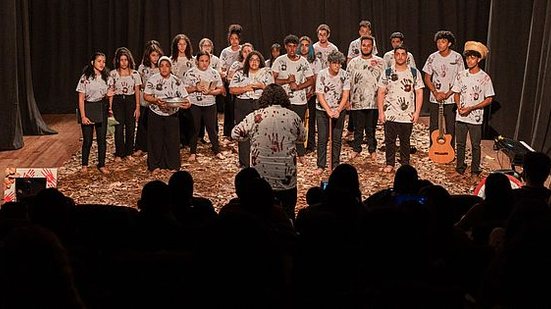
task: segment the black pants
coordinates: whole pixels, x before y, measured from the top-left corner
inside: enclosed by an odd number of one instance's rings
[[[240,123],[248,114],[258,109],[258,100],[248,99],[242,99],[236,98],[235,105],[235,119],[236,123]],[[238,150],[239,164],[244,167],[250,167],[250,140],[245,140],[247,141],[238,142]]]
[[[148,153],[148,169],[151,171],[158,168],[162,169],[179,170],[181,162],[180,156],[179,145],[180,136],[179,131],[179,121],[178,112],[169,116],[160,116],[149,110],[148,113],[148,137],[147,141],[149,146]]]
[[[377,147],[377,141],[375,136],[375,132],[378,119],[378,109],[364,109],[362,110],[352,110],[350,114],[353,118],[355,122],[354,135],[354,139],[353,148],[354,152],[360,153],[362,149],[362,145],[364,133],[364,128],[367,135],[368,145],[368,149],[369,153],[375,152]]]
[[[451,134],[452,137],[451,142],[453,148],[455,144],[455,130],[456,108],[456,104],[443,104],[444,109],[443,111],[445,122],[446,133]],[[430,134],[435,130],[438,130],[438,122],[439,108],[439,104],[430,102],[429,107],[430,119],[429,130],[429,134],[430,145],[432,145],[432,139],[430,138]]]
[[[295,217],[295,210],[297,199],[297,187],[287,190],[282,190],[278,191],[274,190],[274,197],[278,199],[280,202],[284,211],[290,220],[291,219],[294,223]]]
[[[141,106],[140,109],[140,116],[138,120],[137,132],[136,134],[135,149],[136,151],[141,150],[139,151],[147,152],[147,121],[148,117],[149,109],[148,107]]]
[[[308,101],[307,103],[308,107],[308,113],[309,117],[308,122],[308,131],[307,144],[306,148],[309,150],[314,151],[316,148],[316,113],[316,96],[312,96]]]
[[[297,105],[291,104],[290,109],[296,113],[300,118],[303,123],[304,123],[305,119],[306,110],[308,106],[306,104],[302,105]],[[304,156],[306,151],[305,148],[304,143],[297,143],[296,145],[297,155],[300,157]]]
[[[136,121],[135,120],[134,113],[136,109],[136,102],[135,95],[114,95],[112,108],[114,117],[119,123],[115,128],[114,136],[115,138],[115,156],[120,157],[128,156],[132,154],[134,147],[134,137]]]
[[[206,106],[199,106],[192,104],[190,109],[192,117],[193,117],[194,127],[199,128],[201,123],[204,122],[209,138],[211,142],[213,152],[216,154],[220,152],[218,137],[217,124],[217,114],[216,105]],[[190,154],[196,154],[197,150],[197,145],[199,133],[198,129],[193,136],[191,140],[190,149]]]
[[[192,115],[190,109],[180,109],[177,114],[178,114],[179,121],[180,139],[180,145],[185,146],[191,145],[191,141],[195,134],[195,129]]]
[[[400,157],[402,165],[409,165],[410,159],[410,139],[412,131],[413,125],[412,123],[400,123],[396,122],[386,121],[384,124],[385,141],[386,151],[386,165],[393,166],[395,165],[396,142],[397,136],[400,141]]]
[[[467,133],[469,134],[471,142],[472,157],[471,168],[471,173],[475,174],[479,174],[481,171],[480,167],[481,157],[481,131],[482,126],[480,125],[470,124],[463,122],[456,121],[456,125],[457,131],[456,130],[457,138],[457,148],[456,146],[457,153],[456,172],[463,174],[467,167],[465,160],[466,145],[467,137]]]
[[[229,89],[229,85],[226,81],[223,86],[225,86],[227,95],[226,94],[224,105],[224,116],[223,135],[231,138],[231,132],[235,124],[235,112],[234,108],[235,104],[235,96],[230,94]]]
[[[81,125],[82,134],[83,138],[82,151],[82,166],[88,166],[89,162],[89,157],[92,144],[93,140],[93,133],[95,127],[96,135],[96,139],[98,147],[98,163],[97,167],[100,168],[105,166],[106,150],[107,117],[108,113],[109,103],[105,99],[103,103],[103,113],[102,117],[103,121],[99,123],[97,122],[93,124],[87,125]],[[85,110],[86,108],[86,102],[85,104]]]
[[[317,119],[318,133],[317,160],[317,167],[323,169],[326,167],[327,155],[327,146],[329,134],[329,121],[331,121],[332,129],[332,156],[331,160],[333,169],[339,164],[342,141],[342,132],[344,124],[345,114],[344,112],[340,114],[339,118],[335,119],[329,117],[325,111],[317,110],[316,121]]]

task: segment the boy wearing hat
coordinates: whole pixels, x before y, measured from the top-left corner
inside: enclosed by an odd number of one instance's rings
[[[488,106],[492,101],[495,94],[490,76],[479,67],[480,61],[486,58],[489,51],[485,45],[479,42],[469,41],[465,43],[464,55],[466,60],[467,69],[459,73],[452,88],[454,95],[454,100],[457,107],[455,129],[456,127],[456,150],[457,156],[456,171],[460,176],[466,171],[465,156],[465,151],[467,132],[470,136],[472,152],[471,174],[475,179],[480,173],[480,163],[481,153],[480,149],[481,135],[481,127],[483,119],[484,107]]]

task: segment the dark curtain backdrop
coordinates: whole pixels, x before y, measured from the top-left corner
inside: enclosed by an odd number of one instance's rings
[[[0,10],[1,28],[3,32],[2,57],[1,71],[4,73],[0,79],[0,84],[4,92],[3,98],[0,102],[0,150],[11,150],[23,147],[23,135],[31,135],[52,134],[56,132],[48,128],[42,118],[35,99],[32,77],[33,73],[31,63],[30,41],[28,0],[10,1],[1,1]]]
[[[374,1],[365,0],[349,1],[336,0],[316,1],[263,1],[259,0],[241,1],[204,0],[191,2],[163,0],[94,0],[82,1],[30,0],[30,16],[33,75],[36,96],[41,111],[45,113],[65,113],[74,112],[77,98],[75,88],[82,69],[91,53],[96,50],[104,51],[108,56],[110,64],[115,48],[122,46],[129,47],[137,60],[142,58],[144,41],[157,38],[166,54],[169,52],[171,39],[175,34],[184,33],[190,37],[195,51],[199,40],[205,36],[214,40],[216,55],[227,45],[226,34],[227,26],[232,23],[239,23],[244,27],[243,40],[253,43],[256,49],[267,55],[271,44],[282,41],[286,34],[308,35],[316,41],[315,30],[319,23],[330,24],[332,31],[330,40],[343,51],[347,51],[349,42],[358,37],[358,24],[361,19],[371,20],[381,55],[390,48],[388,36],[393,32],[399,30],[405,33],[407,42],[419,65],[423,65],[428,55],[434,51],[433,34],[440,29],[449,29],[457,35],[457,48],[461,49],[465,40],[472,39],[485,41],[487,34],[490,0],[463,0],[447,1],[427,0],[405,1],[400,0]]]
[[[492,16],[489,27],[489,36],[491,56],[487,64],[488,71],[494,81],[497,103],[492,108],[492,115],[489,123],[491,128],[502,135],[526,142],[536,150],[544,152],[551,156],[551,99],[551,28],[551,1],[545,0],[533,0],[529,1],[519,0],[493,0],[491,6]]]

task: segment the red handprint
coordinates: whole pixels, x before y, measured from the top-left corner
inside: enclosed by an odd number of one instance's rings
[[[47,181],[46,187],[51,188],[55,188],[57,185],[57,180],[52,170],[50,169],[43,169],[42,172],[43,175],[46,179],[46,183]]]

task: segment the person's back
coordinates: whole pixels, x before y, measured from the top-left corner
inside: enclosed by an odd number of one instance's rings
[[[516,201],[519,201],[523,199],[535,199],[547,202],[551,196],[551,190],[545,187],[544,184],[548,177],[551,169],[551,160],[546,154],[539,152],[528,152],[524,158],[523,172],[526,183],[523,187],[513,190],[513,194]]]

